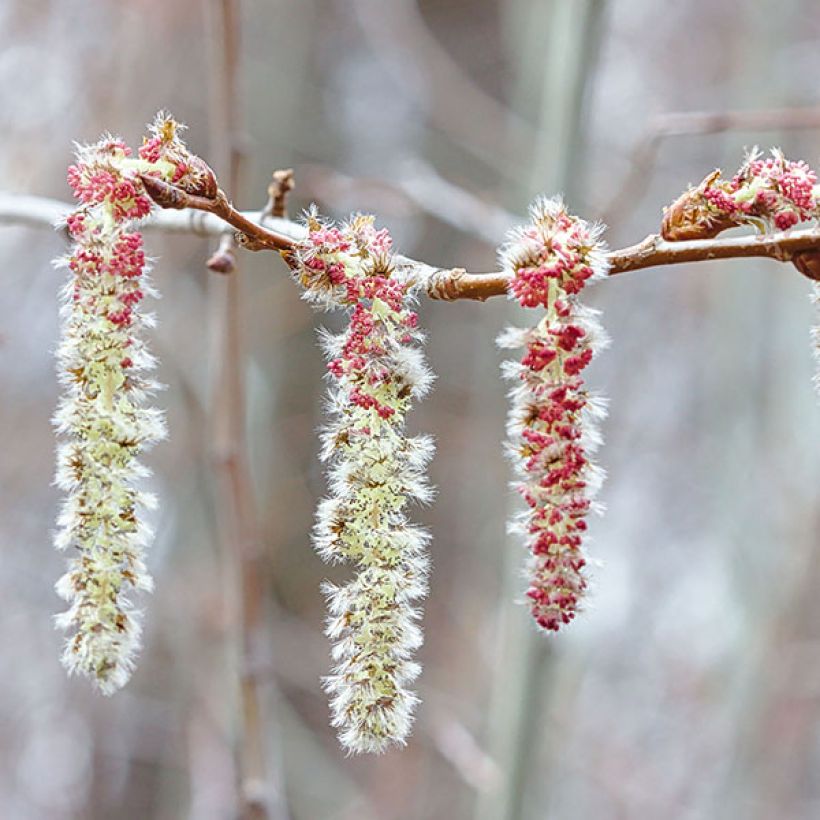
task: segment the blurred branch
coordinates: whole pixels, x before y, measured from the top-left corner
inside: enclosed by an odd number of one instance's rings
[[[206,268],[217,273],[226,274],[235,273],[237,269],[235,250],[235,240],[232,232],[221,235],[217,249],[206,262]]]
[[[519,155],[529,156],[534,146],[536,135],[532,126],[512,110],[481,89],[449,52],[430,32],[415,0],[353,0],[354,13],[369,45],[384,67],[403,88],[414,73],[423,76],[430,99],[429,114],[431,121],[457,143],[499,170],[508,172],[515,164],[507,161]]]
[[[57,228],[76,207],[72,204],[51,198],[0,192],[0,224],[45,228]],[[153,211],[140,225],[140,230],[216,237],[231,233],[231,227],[212,211],[191,209],[182,211],[161,209]],[[263,223],[296,240],[304,235],[304,230],[300,224],[266,216]],[[264,219],[258,211],[240,213],[246,221],[259,223]]]
[[[325,165],[311,164],[300,172],[300,179],[306,183],[308,194],[326,200],[340,197],[366,199],[382,193],[381,199],[391,198],[407,204],[434,217],[443,223],[472,236],[493,247],[502,242],[507,231],[519,221],[517,216],[487,201],[441,176],[431,164],[419,159],[413,159],[399,164],[396,175],[393,179],[354,178]]]
[[[241,233],[222,235],[218,249],[207,264],[212,270],[234,274],[211,283],[210,299],[217,319],[216,376],[212,395],[214,471],[218,482],[217,514],[226,552],[232,559],[238,598],[235,613],[240,711],[237,750],[239,816],[244,820],[284,820],[288,815],[283,793],[282,774],[267,761],[267,744],[278,742],[278,735],[271,723],[260,669],[270,661],[271,643],[266,597],[266,562],[262,547],[254,489],[246,447],[245,365],[241,332],[243,320],[234,248],[236,242],[255,249],[268,248],[278,250],[293,244],[290,238],[284,246],[281,237],[262,228],[258,223],[237,212],[221,189],[213,199],[178,195],[179,190],[149,177],[141,177],[147,191],[160,204],[173,209],[190,207],[203,210],[227,221]],[[206,0],[211,55],[210,112],[212,149],[219,171],[228,182],[228,192],[239,195],[242,159],[240,148],[239,75],[240,0]]]
[[[669,112],[656,115],[650,119],[643,137],[638,141],[630,157],[630,168],[616,193],[602,211],[601,219],[607,224],[614,224],[618,214],[626,209],[633,210],[647,187],[647,179],[655,162],[660,145],[666,138],[679,136],[711,134],[734,130],[743,131],[767,131],[820,129],[820,107],[796,108],[724,111],[720,112]]]
[[[770,131],[812,129],[820,128],[820,108],[815,107],[795,108],[748,110],[732,110],[720,112],[668,112],[659,114],[650,119],[649,131],[663,137],[670,136],[717,133],[730,130],[759,131]]]

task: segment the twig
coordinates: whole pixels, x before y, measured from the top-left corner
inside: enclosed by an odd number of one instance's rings
[[[0,224],[45,228],[52,228],[62,223],[76,206],[59,200],[45,197],[0,192]],[[231,232],[231,227],[211,210],[171,210],[159,209],[152,212],[140,225],[140,230],[167,233],[217,237]],[[277,218],[265,217],[265,225],[292,239],[301,239],[305,233],[303,226],[297,223]],[[257,223],[262,220],[258,211],[246,211],[239,214],[246,220]]]
[[[765,257],[784,262],[793,262],[801,254],[811,251],[820,251],[820,228],[782,232],[758,236],[746,236],[717,239],[670,242],[653,233],[640,243],[608,254],[611,275],[652,267],[691,262],[730,258]],[[427,277],[426,288],[429,298],[445,300],[468,299],[483,301],[491,297],[506,295],[509,276],[502,272],[476,274],[467,272],[463,269],[438,270]],[[198,208],[204,200],[206,210],[217,214],[244,233],[250,223],[253,233],[245,245],[251,249],[271,248],[279,250],[291,250],[297,243],[290,237],[261,227],[252,223],[234,209],[223,195],[213,202],[181,192],[180,201],[187,201],[190,207]],[[798,270],[813,278],[802,265]],[[403,259],[405,263],[420,265],[425,264]],[[184,207],[174,204],[170,207]]]
[[[139,175],[149,196],[162,208],[180,210],[187,208],[205,211],[222,219],[234,227],[242,235],[238,243],[249,250],[290,250],[294,245],[294,240],[290,237],[265,228],[245,216],[234,208],[223,191],[219,188],[214,199],[190,194],[177,187],[151,176]]]
[[[656,115],[650,120],[649,131],[662,136],[674,136],[717,133],[730,130],[769,131],[813,129],[820,128],[820,107],[815,106],[804,108],[762,109],[718,111],[667,112]]]
[[[217,249],[206,262],[206,267],[210,270],[217,273],[226,274],[234,273],[236,269],[235,240],[233,234],[223,234],[220,238]]]
[[[280,218],[288,218],[287,205],[288,197],[295,185],[293,169],[278,169],[273,172],[271,182],[268,188],[268,201],[262,212],[263,218],[270,216]]]

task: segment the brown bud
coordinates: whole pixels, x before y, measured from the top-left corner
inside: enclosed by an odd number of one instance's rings
[[[797,270],[807,277],[816,281],[820,281],[820,252],[814,251],[807,251],[801,253],[795,254],[792,261]]]
[[[187,207],[186,197],[186,193],[179,188],[163,181],[156,177],[140,174],[139,177],[149,197],[159,206],[163,208],[181,210]]]
[[[668,241],[681,241],[713,238],[725,230],[738,224],[733,215],[712,209],[702,192],[719,181],[721,171],[715,170],[704,179],[697,187],[688,189],[671,205],[665,209],[661,227],[661,236]]]
[[[218,186],[215,173],[206,162],[196,155],[191,155],[188,161],[192,174],[194,184],[189,183],[184,186],[188,193],[208,199],[214,199],[218,191]]]
[[[222,274],[229,274],[234,272],[236,268],[236,258],[231,247],[224,247],[225,243],[221,243],[219,248],[213,253],[206,263],[206,267],[210,270]]]

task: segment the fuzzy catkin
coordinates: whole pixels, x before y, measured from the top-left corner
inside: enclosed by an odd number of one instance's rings
[[[597,319],[597,312],[581,305],[577,297],[588,281],[605,276],[608,270],[599,228],[568,214],[560,199],[540,199],[530,208],[531,224],[513,230],[501,252],[501,263],[511,277],[510,295],[526,308],[544,308],[546,313],[534,328],[510,328],[498,339],[501,348],[525,348],[522,360],[505,362],[504,375],[512,381],[507,450],[519,479],[513,484],[527,504],[527,510],[511,522],[510,530],[523,535],[529,551],[526,569],[528,605],[538,627],[553,632],[576,617],[587,588],[586,559],[582,551],[587,517],[604,474],[589,458],[600,442],[596,422],[605,415],[603,402],[587,393],[581,373],[607,341]]]
[[[386,231],[374,229],[372,217],[358,216],[340,227],[326,226],[309,214],[307,239],[290,261],[307,299],[325,307],[345,307],[349,313],[349,325],[340,335],[322,334],[332,386],[328,401],[330,420],[322,432],[321,460],[328,465],[330,495],[319,503],[314,534],[315,548],[326,561],[353,563],[356,577],[345,585],[324,584],[329,610],[327,633],[333,643],[332,656],[335,666],[324,682],[331,699],[332,723],[338,730],[341,744],[351,753],[379,752],[407,740],[418,698],[409,688],[421,669],[411,658],[423,641],[415,602],[426,593],[428,533],[408,521],[406,507],[410,501],[429,502],[432,493],[423,472],[434,450],[430,437],[406,435],[404,421],[412,401],[427,393],[432,377],[417,346],[421,339],[416,314],[409,309],[410,284],[398,277],[391,254],[391,240]]]
[[[71,274],[62,294],[62,331],[56,359],[63,392],[53,421],[59,438],[56,483],[66,493],[55,536],[57,549],[71,551],[68,569],[55,586],[70,608],[57,617],[57,625],[69,632],[62,660],[69,672],[87,675],[104,694],[111,694],[126,683],[133,669],[141,631],[140,619],[128,597],[131,590],[151,591],[152,582],[144,561],[144,549],[153,537],[141,514],[156,502],[137,485],[149,472],[137,459],[140,453],[166,435],[162,412],[145,404],[158,385],[147,376],[156,362],[145,346],[144,330],[152,325],[152,317],[140,308],[145,295],[152,295],[138,223],[153,207],[138,176],[145,174],[194,189],[202,186],[204,171],[177,137],[178,125],[167,115],[159,114],[136,158],[122,141],[109,136],[94,145],[77,147],[77,162],[68,169],[68,180],[80,204],[65,223],[74,244],[68,257],[57,262]]]

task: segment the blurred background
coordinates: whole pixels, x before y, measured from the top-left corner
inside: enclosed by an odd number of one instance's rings
[[[320,679],[329,666],[320,581],[349,577],[349,569],[323,566],[308,542],[314,507],[325,486],[316,458],[324,369],[315,329],[340,319],[311,313],[274,255],[242,253],[234,286],[204,268],[214,242],[202,237],[149,234],[161,299],[152,346],[160,359],[171,438],[146,457],[161,504],[149,561],[157,583],[146,609],[145,647],[130,685],[109,700],[63,674],[52,616],[62,606],[52,589],[65,561],[49,543],[60,496],[52,486],[57,293],[64,276],[50,262],[66,248],[60,233],[8,223],[0,228],[4,288],[0,313],[0,816],[17,820],[85,818],[236,818],[242,792],[268,801],[271,817],[344,820],[814,818],[820,816],[820,600],[818,411],[811,385],[809,284],[790,266],[747,260],[645,270],[594,287],[587,300],[602,310],[614,344],[589,371],[589,383],[612,402],[600,459],[609,476],[601,497],[609,511],[593,524],[594,583],[589,608],[570,629],[547,641],[536,636],[520,600],[523,548],[505,535],[505,520],[516,507],[501,446],[506,406],[494,338],[506,324],[527,318],[504,301],[421,304],[438,389],[411,415],[411,429],[436,435],[436,504],[416,514],[434,533],[417,726],[408,748],[377,758],[345,758],[333,735]],[[273,168],[295,168],[292,214],[314,201],[330,216],[370,210],[391,230],[402,253],[439,265],[493,270],[496,244],[535,194],[563,191],[574,211],[607,221],[611,246],[629,245],[657,229],[662,206],[717,165],[732,173],[748,145],[781,145],[789,157],[820,161],[820,12],[813,1],[659,3],[641,0],[242,0],[234,145],[243,155],[233,199],[243,209],[261,209]],[[219,132],[222,3],[211,0],[5,0],[0,6],[0,191],[69,199],[65,176],[74,140],[91,141],[108,129],[135,143],[159,107],[188,123],[192,150],[220,165],[226,135]],[[252,725],[262,748],[248,750],[242,727]],[[231,435],[247,442],[248,462],[230,448]],[[268,775],[239,770],[264,757]],[[260,708],[247,717],[248,680]]]

